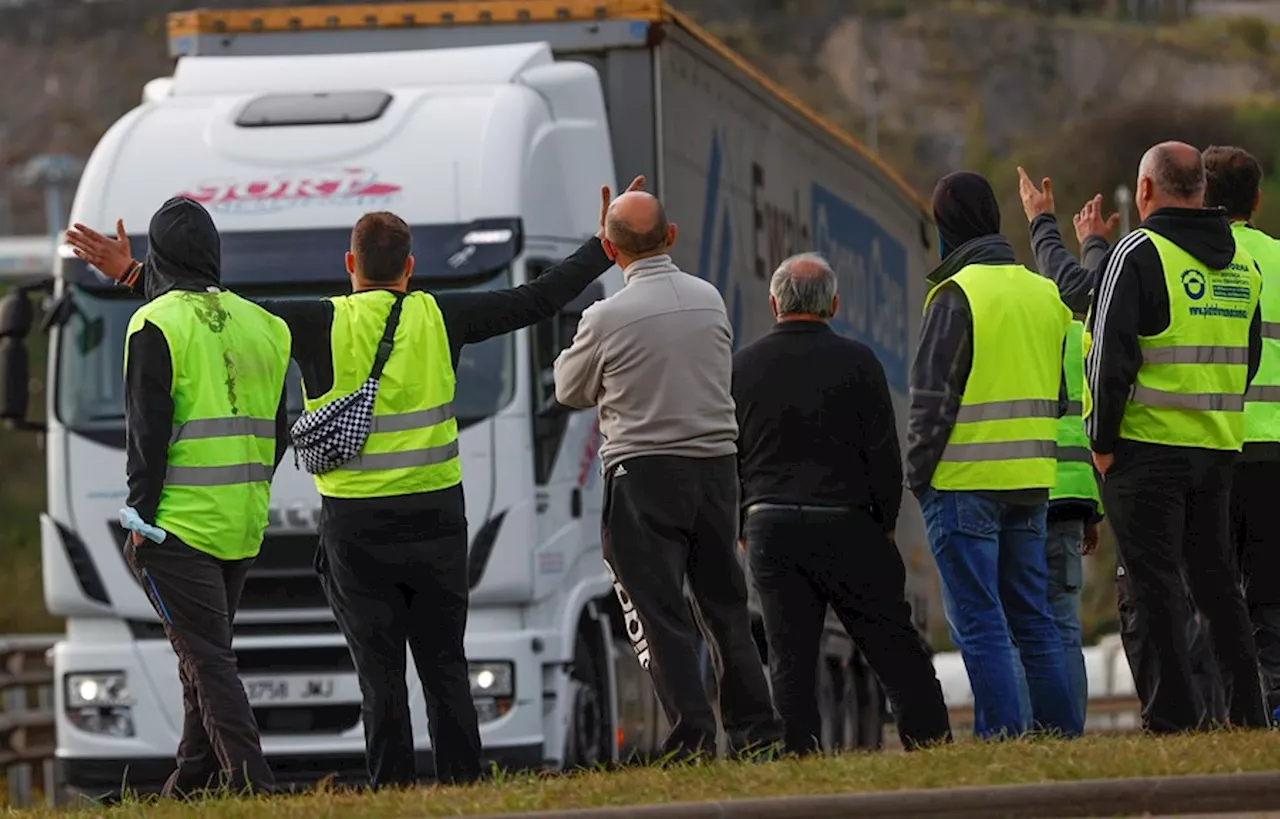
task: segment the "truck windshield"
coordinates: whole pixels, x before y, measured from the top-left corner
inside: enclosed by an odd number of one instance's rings
[[[141,300],[109,292],[101,294],[72,285],[69,295],[73,305],[69,318],[60,326],[58,345],[56,407],[58,419],[70,429],[85,432],[122,430],[124,419],[124,394],[122,378],[126,326]],[[514,395],[514,337],[507,335],[464,347],[460,358],[454,406],[461,428],[496,414]],[[291,362],[287,379],[289,412],[294,419],[303,411],[303,397],[297,365]],[[481,283],[467,290],[487,290],[510,286],[509,268]],[[263,293],[273,298],[290,298],[289,294]],[[316,298],[312,295],[297,298]]]

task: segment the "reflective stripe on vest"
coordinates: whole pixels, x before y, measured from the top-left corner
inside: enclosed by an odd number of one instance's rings
[[[1100,502],[1099,490],[1094,474],[1088,438],[1084,431],[1082,398],[1085,387],[1084,362],[1084,338],[1085,330],[1083,322],[1073,320],[1069,325],[1064,352],[1063,372],[1069,399],[1067,413],[1058,421],[1057,438],[1057,472],[1055,485],[1050,494],[1050,500],[1071,499],[1090,501],[1097,507]]]
[[[1170,324],[1165,331],[1152,337],[1139,337],[1143,360],[1121,422],[1120,434],[1123,438],[1151,443],[1222,450],[1239,450],[1244,440],[1244,398],[1247,376],[1249,326],[1258,303],[1261,280],[1250,254],[1238,244],[1233,261],[1223,270],[1212,270],[1171,241],[1151,231],[1142,229],[1157,251],[1163,267],[1170,308]]]
[[[1056,286],[1020,265],[969,265],[947,280],[960,288],[968,301],[973,327],[972,364],[956,421],[931,482],[935,489],[959,491],[1046,488],[1054,486],[1056,470],[1056,437],[1063,340],[1071,315],[1058,296]],[[935,287],[926,301],[926,307],[937,291]]]
[[[129,337],[150,323],[163,333],[172,358],[173,425],[167,452],[167,469],[154,523],[191,546],[226,561],[256,556],[267,524],[268,499],[275,461],[275,421],[292,344],[286,323],[232,293],[171,291],[136,310],[129,324]]]
[[[457,425],[453,405],[455,380],[447,334],[436,300],[427,293],[415,292],[405,297],[393,351],[385,367],[376,398],[370,434],[360,455],[333,471],[315,477],[318,490],[324,496],[346,498],[401,496],[450,488],[461,482]],[[394,297],[387,291],[369,291],[331,299],[335,309],[332,330],[334,385],[325,395],[305,400],[309,411],[357,390],[367,378]]]
[[[1260,297],[1262,320],[1262,354],[1258,370],[1245,396],[1245,443],[1280,443],[1280,242],[1243,222],[1233,223],[1233,234],[1238,244],[1252,256],[1260,268],[1263,282]]]

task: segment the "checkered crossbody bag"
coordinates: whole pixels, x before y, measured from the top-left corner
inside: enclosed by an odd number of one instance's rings
[[[394,337],[399,322],[404,294],[397,294],[386,323],[369,376],[355,392],[334,400],[311,412],[305,412],[293,425],[290,432],[296,459],[310,474],[324,474],[337,468],[359,455],[371,431],[375,404],[381,375],[394,347]]]

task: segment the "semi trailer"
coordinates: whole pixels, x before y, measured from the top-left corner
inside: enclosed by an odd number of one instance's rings
[[[934,236],[923,204],[895,172],[662,0],[491,0],[196,11],[171,14],[167,35],[175,71],[146,85],[141,103],[111,126],[91,154],[74,200],[71,219],[108,232],[121,217],[141,258],[149,217],[167,197],[186,194],[209,209],[222,235],[223,283],[246,296],[313,298],[347,291],[342,259],[353,223],[368,210],[393,210],[411,224],[417,264],[413,285],[432,290],[504,288],[530,281],[596,231],[600,185],[620,186],[641,173],[683,230],[672,255],[682,268],[715,284],[723,294],[739,347],[769,331],[768,278],[782,258],[807,249],[823,253],[838,273],[841,301],[832,327],[871,346],[886,368],[901,432],[905,430],[908,372]],[[600,554],[599,430],[594,412],[573,412],[555,403],[551,363],[571,339],[583,308],[623,286],[615,267],[552,321],[465,349],[459,365],[456,402],[469,526],[471,607],[466,643],[486,758],[513,768],[592,766],[655,750],[666,726],[650,684],[628,643],[628,607],[615,594]],[[61,247],[48,282],[13,293],[0,314],[5,418],[23,422],[25,346],[32,311],[17,303],[44,288],[51,341],[47,417],[48,509],[41,517],[44,595],[50,612],[66,617],[66,634],[54,650],[58,758],[67,786],[96,796],[158,786],[170,771],[182,723],[178,669],[159,620],[121,557],[125,533],[114,521],[126,497],[122,368],[125,327],[139,303]],[[333,774],[358,779],[364,769],[360,693],[351,660],[312,569],[320,501],[310,478],[287,455],[273,482],[270,525],[235,622],[234,649],[268,757],[281,780],[305,783]],[[877,747],[888,712],[874,677],[834,619],[823,643],[820,697],[826,747]],[[938,606],[919,509],[908,501],[896,534],[908,568],[908,596],[921,629]],[[409,671],[414,734],[427,772],[431,755],[422,691]],[[302,411],[295,369],[290,374],[290,411]],[[753,598],[762,662],[768,660]]]

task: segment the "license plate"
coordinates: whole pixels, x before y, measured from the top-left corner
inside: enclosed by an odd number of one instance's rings
[[[339,687],[336,678],[325,676],[293,676],[289,677],[249,677],[242,680],[250,703],[254,705],[279,704],[293,704],[330,701],[334,699]]]

